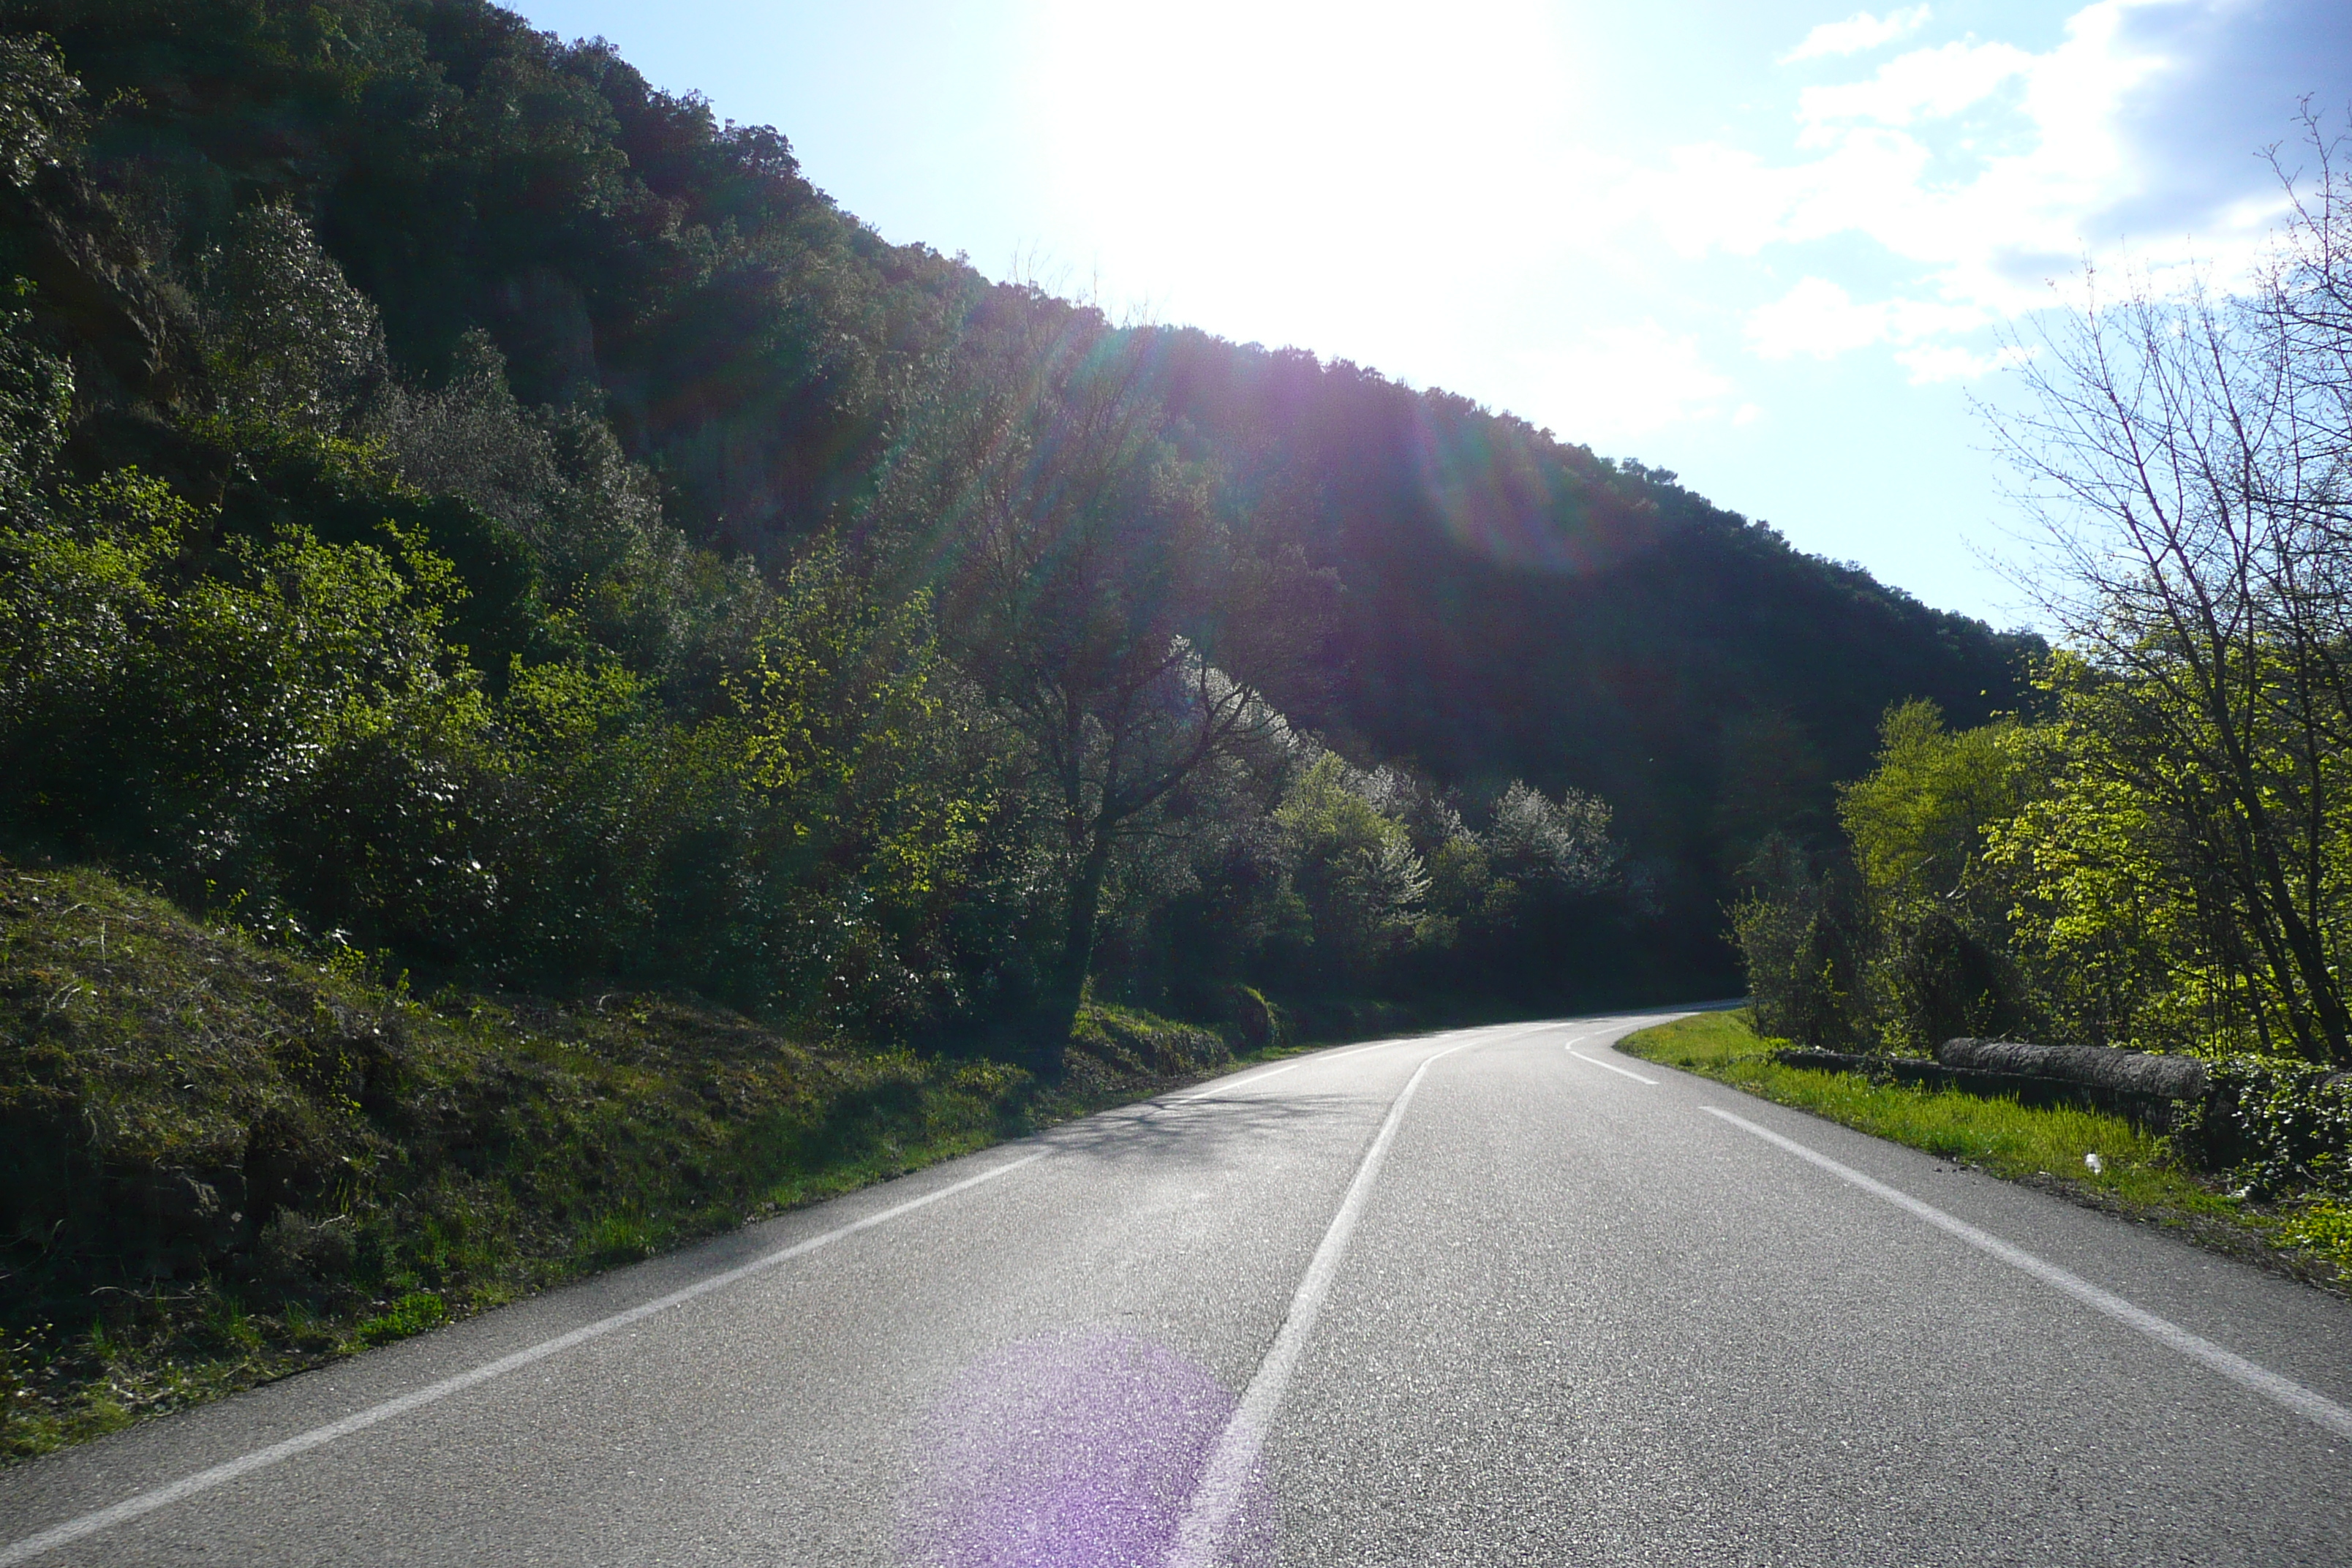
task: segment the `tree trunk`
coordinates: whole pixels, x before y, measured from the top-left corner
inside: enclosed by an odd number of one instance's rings
[[[1093,842],[1074,867],[1067,889],[1067,909],[1064,944],[1042,998],[1032,1043],[1034,1065],[1043,1077],[1058,1078],[1063,1070],[1065,1050],[1085,993],[1098,921],[1100,897],[1112,845],[1110,834],[1097,826]]]

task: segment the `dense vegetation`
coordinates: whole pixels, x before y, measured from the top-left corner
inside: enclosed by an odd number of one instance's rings
[[[1759,847],[1821,833],[1888,702],[1924,698],[1969,723],[2018,704],[2024,640],[1927,609],[1676,486],[1438,391],[1181,329],[1139,328],[870,233],[803,179],[782,137],[655,90],[604,45],[563,45],[480,0],[4,0],[0,43],[0,853],[9,857],[1,1198],[12,1362],[102,1387],[134,1329],[172,1356],[221,1322],[213,1369],[364,1340],[383,1314],[488,1300],[595,1256],[612,1226],[678,1236],[864,1160],[811,1133],[877,1084],[898,1143],[944,1147],[1030,1115],[1028,1095],[1158,1080],[1302,1031],[1730,989],[1721,910]],[[654,1146],[702,1152],[660,1172],[636,1157]]]
[[[877,239],[804,183],[780,136],[655,91],[603,46],[564,46],[479,3],[6,5],[16,138],[9,264],[28,284],[14,322],[21,513],[9,577],[116,629],[102,647],[46,608],[16,620],[9,744],[37,753],[4,808],[16,844],[131,868],[188,901],[243,900],[244,920],[523,985],[654,983],[874,1036],[949,1045],[1069,1012],[1079,984],[1209,1018],[1278,979],[1295,1000],[1496,998],[1538,1007],[1586,993],[1728,985],[1719,905],[1769,830],[1827,818],[1830,781],[1862,765],[1876,710],[1908,695],[1975,717],[2013,701],[2015,644],[1813,559],[1639,467],[1612,465],[1510,419],[1358,369],[1171,330],[1117,331],[1093,312]]]
[[[2257,1193],[2344,1189],[2352,1171],[2352,1007],[2345,964],[2352,927],[2352,523],[2345,485],[2352,454],[2352,185],[2329,162],[2340,150],[2313,127],[2314,180],[2287,187],[2298,199],[2266,273],[2227,299],[2131,293],[2075,318],[2037,361],[2038,408],[2006,434],[2049,524],[2049,612],[2068,633],[2063,649],[2039,665],[2032,704],[2021,713],[1955,731],[1931,703],[1913,700],[1886,713],[1875,769],[1840,793],[1841,846],[1776,841],[1759,862],[1759,887],[1736,911],[1763,1032],[1811,1043],[1916,1052],[1954,1036],[2007,1036],[2208,1055],[2227,1090],[2203,1141]]]

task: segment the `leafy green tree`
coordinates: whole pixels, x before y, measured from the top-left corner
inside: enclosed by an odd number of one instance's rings
[[[2019,757],[2006,741],[2015,726],[2004,721],[1957,732],[1946,730],[1940,711],[1931,701],[1915,700],[1890,709],[1882,722],[1879,752],[1870,774],[1839,790],[1839,815],[1866,886],[1879,898],[1901,905],[1949,901],[1965,895],[1978,871],[1988,829],[2015,814],[2020,803]]]
[[[1023,333],[975,339],[919,439],[884,481],[869,521],[899,570],[934,583],[949,647],[1014,736],[1050,816],[1064,923],[1058,953],[1043,983],[1034,1047],[1053,1068],[1091,973],[1106,884],[1122,842],[1145,827],[1154,808],[1201,769],[1272,734],[1281,722],[1248,678],[1257,637],[1281,637],[1277,575],[1237,556],[1212,514],[1205,486],[1157,436],[1158,410],[1144,394],[1140,344],[1085,319],[1040,313]]]
[[[70,366],[39,343],[29,310],[0,307],[0,504],[20,519],[37,514],[45,504],[36,487],[52,466],[67,440],[75,387]],[[31,285],[20,283],[20,296],[31,294]]]
[[[368,389],[386,373],[385,347],[375,305],[346,279],[341,268],[317,240],[304,218],[285,201],[264,201],[239,213],[225,243],[203,255],[195,276],[212,382],[234,411],[305,428],[330,432],[344,426]]]
[[[2314,1059],[2352,1063],[2352,1000],[2345,981],[2346,881],[2337,852],[2352,810],[2344,760],[2352,742],[2352,523],[2341,481],[2347,453],[2340,372],[2352,330],[2327,302],[2343,289],[2352,211],[2321,143],[2323,206],[2297,209],[2282,238],[2284,259],[2251,298],[2163,297],[2144,285],[2063,321],[2023,373],[2036,401],[2003,435],[2038,503],[2058,570],[2048,606],[2065,629],[2079,663],[2061,667],[2094,760],[2175,827],[2190,901],[2230,927],[2264,1003],[2263,1026]]]
[[[0,35],[0,178],[19,188],[31,185],[40,172],[78,153],[88,126],[81,104],[82,83],[66,68],[51,38],[37,35]]]
[[[1867,1042],[1873,1030],[1863,987],[1874,937],[1858,879],[1848,867],[1834,860],[1817,870],[1801,847],[1783,834],[1769,837],[1748,867],[1749,892],[1730,910],[1759,1033],[1818,1047],[1846,1050]]]
[[[379,545],[326,545],[299,528],[264,540],[232,538],[216,552],[214,568],[191,578],[183,566],[193,541],[206,531],[203,516],[162,481],[128,471],[60,491],[49,521],[0,530],[0,576],[6,605],[0,628],[0,721],[12,758],[5,813],[20,836],[73,852],[127,860],[181,884],[211,878],[268,896],[280,879],[275,847],[291,830],[288,815],[334,807],[314,791],[341,758],[391,735],[405,745],[478,726],[482,711],[468,680],[452,673],[438,630],[456,586],[446,563],[390,536]]]
[[[781,811],[797,858],[809,868],[870,875],[878,884],[919,898],[936,890],[969,847],[978,806],[957,796],[954,781],[931,771],[953,713],[942,689],[954,677],[943,665],[924,595],[888,604],[877,600],[836,555],[820,552],[794,569],[780,597],[774,623],[757,643],[755,663],[737,687],[747,720],[751,774]]]
[[[980,851],[979,832],[1000,817],[992,797],[1003,787],[991,754],[973,744],[968,702],[957,689],[958,673],[941,658],[927,595],[886,602],[836,552],[820,550],[793,570],[749,669],[736,679],[750,776],[773,820],[771,868],[805,908],[817,901],[841,912],[828,920],[810,912],[802,923],[813,940],[796,957],[797,982],[836,1017],[880,1007],[902,1032],[921,1009],[922,982],[908,962]]]
[[[1864,1005],[1877,1016],[1888,1044],[1922,1051],[1957,1036],[2000,1037],[2031,1029],[2038,1020],[2032,984],[2011,957],[2011,879],[1985,857],[1988,837],[2014,816],[2032,788],[2024,751],[2013,743],[2015,726],[2006,720],[1956,733],[1946,729],[1936,705],[1918,700],[1889,709],[1882,723],[1880,749],[1872,773],[1839,791],[1839,813],[1857,871],[1872,934]]]
[[[1292,884],[1307,915],[1314,962],[1333,990],[1360,989],[1370,984],[1379,966],[1412,938],[1432,881],[1404,825],[1367,798],[1369,780],[1333,752],[1323,752],[1299,772],[1273,814],[1290,858]]]
[[[2226,796],[2208,773],[2147,730],[2148,697],[2081,659],[2062,654],[2048,677],[2058,708],[2052,722],[2018,731],[2009,742],[2047,783],[1990,837],[1986,858],[2007,877],[2016,901],[2011,916],[2021,958],[2035,974],[2056,1025],[2078,1040],[2170,1049],[2221,1047],[2298,1050],[2290,1004],[2276,985],[2279,973],[2258,944],[2263,916],[2245,900],[2229,855]]]

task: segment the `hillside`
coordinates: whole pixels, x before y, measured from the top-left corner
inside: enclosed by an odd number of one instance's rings
[[[1087,1018],[1070,1075],[1048,1093],[1015,1068],[805,1045],[726,1010],[648,994],[609,994],[572,1004],[452,991],[424,999],[345,964],[309,963],[88,869],[38,871],[0,865],[0,1465],[418,1331],[548,1286],[1183,1080],[1232,1060],[1216,1036],[1100,1010]]]
[[[1615,464],[1444,393],[1414,393],[1369,370],[1171,330],[1120,334],[1087,310],[985,279],[925,247],[887,246],[805,181],[778,132],[722,124],[700,100],[661,94],[603,45],[564,45],[476,0],[12,4],[0,27],[53,40],[75,89],[47,136],[72,153],[11,190],[7,230],[34,322],[76,377],[65,468],[85,482],[133,464],[247,537],[298,521],[329,544],[363,547],[388,508],[457,574],[440,631],[495,700],[516,668],[616,663],[675,735],[740,721],[746,651],[774,613],[767,584],[837,549],[854,574],[932,595],[948,668],[1008,711],[957,611],[956,546],[923,542],[903,492],[935,487],[970,412],[1119,360],[1154,453],[1193,489],[1221,560],[1301,611],[1292,646],[1217,655],[1301,735],[1321,737],[1385,804],[1423,868],[1372,917],[1325,910],[1296,864],[1300,827],[1228,835],[1180,870],[1135,864],[1126,836],[1096,869],[1097,978],[1144,1002],[1216,1012],[1223,984],[1302,972],[1271,956],[1325,933],[1313,991],[1428,994],[1438,975],[1484,976],[1529,1003],[1731,987],[1720,908],[1765,834],[1823,835],[1832,781],[1862,771],[1885,708],[1923,695],[1963,722],[2016,703],[2020,643],[1811,556],[1637,464]],[[586,931],[614,876],[583,868],[520,942],[514,913],[484,910],[245,872],[256,898],[405,958],[539,985],[610,974],[769,1004],[772,957],[722,973],[710,957],[752,940],[663,932],[645,906],[704,895],[620,892],[645,940]],[[1070,887],[1032,897],[1007,839],[1027,809],[996,795],[956,820],[994,819],[961,872],[998,889],[986,915],[940,888],[884,921],[882,965],[928,994],[851,1008],[862,1026],[920,1038],[984,1024],[1071,986]],[[356,293],[351,353],[298,425],[373,452],[378,469],[226,426],[213,409],[288,415],[240,371],[232,262],[261,210],[291,214]],[[1605,807],[1611,866],[1549,916],[1446,883],[1515,781]],[[18,848],[139,863],[184,897],[207,880],[121,805],[62,822],[17,796],[8,834]],[[1217,805],[1179,788],[1147,811],[1271,817],[1295,764],[1256,758]],[[1202,984],[1170,980],[1170,953],[1261,893],[1255,951],[1221,956]],[[751,855],[733,794],[676,758],[672,805]],[[695,882],[682,825],[645,875]],[[1209,647],[1200,599],[1167,623]]]

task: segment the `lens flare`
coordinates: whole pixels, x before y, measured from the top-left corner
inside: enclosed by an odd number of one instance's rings
[[[925,1568],[1157,1568],[1166,1561],[1177,1527],[1210,1453],[1235,1409],[1236,1398],[1204,1371],[1172,1352],[1130,1335],[1099,1329],[1024,1341],[962,1373],[937,1404],[921,1434],[916,1475],[901,1500],[900,1542],[903,1562]],[[1254,1484],[1220,1560],[1236,1565],[1271,1563],[1274,1535],[1272,1501],[1261,1481]]]

